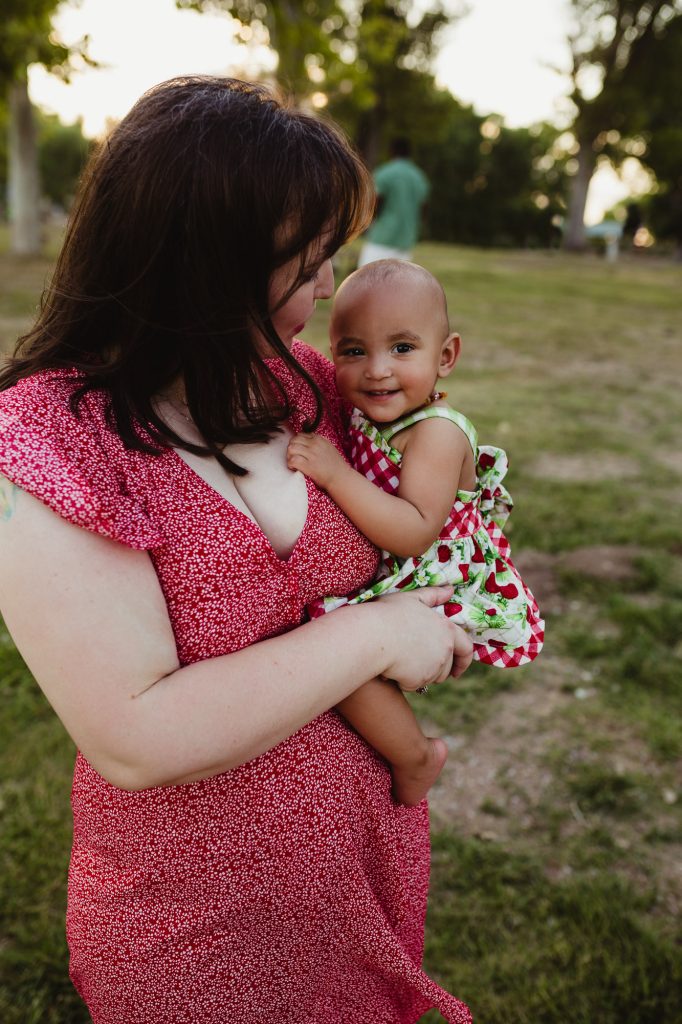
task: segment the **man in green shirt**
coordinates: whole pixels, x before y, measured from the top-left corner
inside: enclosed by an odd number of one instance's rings
[[[392,159],[375,170],[374,179],[378,197],[378,213],[365,236],[359,260],[359,267],[384,257],[411,260],[413,248],[417,240],[421,216],[421,210],[429,191],[428,179],[410,158],[410,142],[404,138],[398,138],[393,141],[391,148]]]

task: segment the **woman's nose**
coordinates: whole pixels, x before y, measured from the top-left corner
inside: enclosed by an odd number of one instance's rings
[[[319,268],[317,278],[315,292],[315,298],[325,299],[331,297],[334,291],[334,281],[333,268],[331,259],[327,259]]]

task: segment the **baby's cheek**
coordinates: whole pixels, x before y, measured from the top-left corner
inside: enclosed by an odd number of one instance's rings
[[[352,377],[349,373],[337,368],[336,375],[336,379],[337,391],[342,398],[349,399],[352,391],[353,382]]]

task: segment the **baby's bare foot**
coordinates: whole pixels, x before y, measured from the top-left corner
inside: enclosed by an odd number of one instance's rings
[[[441,772],[448,755],[448,749],[446,743],[440,738],[425,737],[423,755],[416,758],[408,764],[391,765],[393,781],[393,795],[399,803],[409,806],[415,806],[423,800]]]

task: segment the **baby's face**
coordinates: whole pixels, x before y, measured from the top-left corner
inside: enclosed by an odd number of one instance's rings
[[[391,423],[423,405],[431,396],[438,378],[450,372],[452,361],[444,351],[448,346],[447,322],[441,309],[435,309],[433,292],[405,275],[375,284],[350,283],[340,293],[335,301],[330,332],[332,352],[339,393],[377,424]]]

